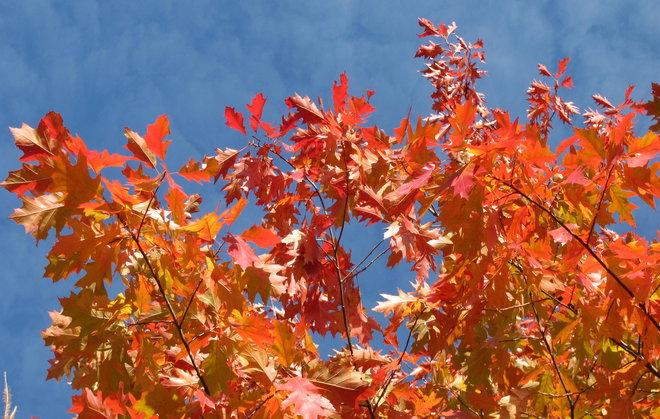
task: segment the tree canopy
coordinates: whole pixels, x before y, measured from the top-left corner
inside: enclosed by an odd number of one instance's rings
[[[402,417],[491,417],[495,415],[555,417],[659,415],[660,243],[617,228],[622,224],[635,228],[635,204],[654,206],[659,193],[660,86],[654,84],[651,100],[634,101],[631,88],[619,106],[594,94],[595,109],[583,111],[560,95],[573,84],[564,58],[554,71],[539,63],[540,80],[530,84],[527,121],[513,120],[505,110],[489,108],[476,86],[484,56],[482,41],[468,42],[456,34],[456,25],[437,25],[420,18],[421,38],[430,38],[416,52],[425,62],[422,74],[432,85],[432,107],[424,117],[405,116],[391,135],[368,123],[373,90],[353,97],[346,74],[333,83],[328,103],[295,94],[284,101],[290,112],[274,123],[262,119],[266,98],[258,93],[242,112],[231,106],[225,109],[226,124],[246,136],[244,149],[219,148],[199,161],[192,159],[176,171],[166,167],[170,120],[163,114],[141,134],[125,128],[127,154],[90,150],[82,139],[71,134],[58,113],[50,112],[34,127],[11,128],[23,163],[2,184],[23,202],[11,217],[38,241],[55,234],[44,276],[54,281],[75,280],[75,291],[60,300],[62,310],[50,313],[53,325],[41,334],[54,353],[47,378],[65,378],[81,393],[73,397],[71,412],[82,418],[113,417]],[[410,286],[394,295],[384,294],[376,307],[364,307],[359,282],[380,280],[369,276],[371,266],[383,259],[388,266],[411,265]],[[360,259],[354,257],[345,232],[347,226],[378,226],[385,232],[380,242],[359,244],[368,249]],[[202,196],[185,191],[190,182],[217,184],[225,198],[211,212],[202,211]],[[339,336],[343,342],[329,358],[320,357],[314,336]],[[264,215],[239,234],[229,228],[249,208]],[[556,124],[568,124],[572,135],[555,145],[549,138]],[[651,123],[648,133],[637,132],[641,121]],[[582,113],[583,125],[573,122]]]

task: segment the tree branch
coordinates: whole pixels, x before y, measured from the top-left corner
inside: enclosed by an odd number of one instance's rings
[[[184,311],[181,317],[181,325],[183,326],[186,316],[197,292],[201,285],[204,279],[202,276],[197,284],[197,285],[193,291],[188,302]]]
[[[604,200],[605,194],[609,185],[610,178],[614,168],[615,168],[615,164],[611,162],[611,167],[608,173],[605,184],[602,191],[597,207],[596,212],[593,217],[587,237],[586,243],[587,247],[594,230],[598,215],[599,215],[603,200]]]
[[[546,334],[546,330],[541,323],[539,315],[537,311],[531,291],[528,294],[531,302],[531,306],[538,326],[541,332],[541,339],[544,344],[549,355],[554,368],[558,376],[563,389],[565,394],[560,397],[566,397],[571,411],[571,417],[574,417],[574,411],[575,407],[574,402],[572,396],[573,393],[569,391],[567,386],[560,371],[553,352],[551,347],[547,339]]]
[[[207,395],[211,395],[209,388],[193,356],[188,343],[183,332],[182,325],[177,316],[166,293],[161,281],[151,263],[140,242],[138,234],[140,233],[143,222],[160,186],[159,184],[153,192],[143,216],[137,233],[132,231],[124,218],[118,214],[117,218],[127,230],[143,258],[154,280],[170,314],[181,341],[185,348],[191,363]]]
[[[516,193],[525,198],[538,208],[547,214],[584,248],[601,266],[629,296],[634,302],[635,298],[634,293],[625,284],[619,276],[610,269],[607,265],[584,240],[574,233],[556,216],[549,210],[516,187],[514,185],[504,181],[492,175],[489,176],[498,181],[502,184],[514,190]],[[648,318],[658,331],[660,331],[660,325],[656,319],[649,313],[646,307],[643,303],[639,302],[635,305],[637,305],[647,318]]]
[[[658,378],[660,378],[660,371],[657,370],[654,365],[647,361],[643,355],[637,352],[631,348],[626,344],[614,338],[610,337],[609,340],[632,356],[638,361],[645,361],[645,367],[654,375]]]

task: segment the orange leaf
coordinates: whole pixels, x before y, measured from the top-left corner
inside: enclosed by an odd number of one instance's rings
[[[226,107],[224,116],[226,120],[226,125],[230,127],[239,131],[247,136],[244,124],[243,115],[239,112],[235,111],[235,109],[231,107]]]
[[[204,215],[201,219],[184,227],[183,230],[189,231],[197,233],[199,238],[208,242],[214,242],[217,235],[225,223],[222,216],[213,213],[209,213]]]
[[[139,160],[145,163],[149,168],[155,168],[156,162],[156,156],[151,150],[147,144],[143,137],[128,128],[125,128],[125,135],[128,140],[128,144],[124,147],[132,152],[135,157]]]
[[[164,195],[164,196],[168,203],[169,208],[172,213],[172,218],[175,223],[182,226],[185,222],[185,202],[188,197],[181,189],[175,187],[169,189],[169,193]]]
[[[64,220],[62,217],[67,212],[62,201],[63,194],[59,193],[43,195],[35,198],[28,196],[22,196],[23,207],[15,210],[9,218],[13,219],[16,223],[21,224],[25,227],[26,233],[29,233],[38,240],[47,238],[49,230],[54,227],[59,231],[64,225]]]
[[[157,119],[154,124],[152,124],[147,127],[147,131],[144,137],[147,147],[157,156],[161,159],[165,159],[166,151],[171,141],[163,141],[164,137],[170,134],[169,126],[169,122],[166,115],[160,115]]]
[[[264,227],[255,225],[241,234],[241,237],[256,244],[257,245],[264,248],[268,248],[276,245],[281,242],[280,238],[273,229],[265,228]]]

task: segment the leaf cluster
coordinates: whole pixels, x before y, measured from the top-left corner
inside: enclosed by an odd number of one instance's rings
[[[658,124],[645,134],[635,133],[635,124],[646,114],[657,120],[658,88],[648,103],[632,101],[630,89],[619,107],[594,94],[597,111],[587,110],[582,128],[571,122],[580,109],[560,97],[561,89],[573,87],[564,59],[555,73],[539,64],[542,81],[534,81],[527,93],[530,106],[526,124],[497,109],[490,109],[476,87],[484,57],[483,42],[468,43],[456,34],[456,24],[438,26],[420,18],[421,37],[433,39],[416,51],[426,61],[422,74],[433,86],[431,113],[425,118],[405,117],[391,135],[367,123],[373,92],[350,96],[346,74],[333,84],[331,106],[296,94],[285,100],[290,112],[277,124],[262,120],[266,98],[260,93],[247,106],[247,128],[242,112],[226,107],[226,124],[247,138],[242,150],[223,149],[172,172],[166,165],[170,121],[163,115],[141,135],[126,128],[128,155],[94,151],[67,130],[57,112],[46,115],[35,129],[26,125],[12,130],[23,163],[2,185],[23,201],[11,217],[38,241],[55,234],[44,276],[56,280],[75,280],[75,291],[63,299],[43,337],[54,353],[47,378],[66,379],[81,393],[73,398],[72,412],[84,417],[429,417],[439,414],[454,417],[578,417],[608,415],[660,416],[658,399],[660,310],[660,243],[612,228],[624,222],[635,228],[634,201],[654,207],[660,193]],[[366,273],[381,258],[391,267],[407,262],[412,266],[410,289],[386,296],[372,310],[364,307],[358,279],[373,281]],[[346,225],[379,225],[386,232],[361,261],[352,257]],[[218,185],[225,200],[212,212],[201,211],[202,196],[187,193],[182,185],[188,181]],[[328,359],[320,358],[313,334],[340,336],[345,344]],[[264,218],[239,234],[230,228],[248,205],[259,208]],[[573,130],[553,151],[548,139],[556,118]],[[106,174],[111,167],[122,168],[120,177]],[[123,290],[113,297],[109,286]]]

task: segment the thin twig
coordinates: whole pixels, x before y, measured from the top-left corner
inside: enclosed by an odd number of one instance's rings
[[[539,317],[531,290],[528,294],[531,303],[531,307],[538,326],[541,333],[541,339],[545,346],[558,377],[564,391],[564,396],[568,401],[571,413],[571,418],[573,418],[575,406],[571,393],[568,389],[558,365],[551,347],[547,339],[546,334],[547,329],[541,324],[540,315]],[[527,286],[527,281],[525,273],[521,272],[523,279]]]
[[[260,408],[272,398],[275,394],[273,394],[275,393],[271,394],[263,400],[253,409],[251,413],[246,416],[248,419],[253,417]]]
[[[596,212],[591,222],[589,232],[587,236],[586,242],[585,242],[588,247],[589,242],[594,230],[598,215],[599,215],[602,204],[608,187],[612,172],[615,167],[614,162],[611,162],[611,167],[608,173],[605,184],[602,191],[597,207]]]
[[[356,272],[351,271],[347,276],[351,275],[356,276],[365,271],[382,256],[389,251],[389,247],[388,249],[385,249],[382,251],[376,256],[366,265],[361,269]]]
[[[355,271],[357,269],[363,264],[384,241],[386,239],[382,239],[374,246],[373,246],[369,253],[356,265],[354,266],[352,270],[348,272],[347,276],[351,276]]]
[[[400,355],[396,365],[398,369],[399,368],[407,351],[413,333],[416,327],[418,321],[421,316],[425,311],[423,308],[417,315],[415,319],[413,324],[409,330],[407,338],[403,350]],[[389,385],[393,379],[395,374],[395,370],[392,370],[389,375],[381,391],[380,395],[377,400],[374,404],[374,412],[380,404],[380,403],[386,392]]]
[[[173,324],[175,323],[171,320],[155,320],[151,321],[140,321],[132,323],[126,323],[126,326],[151,325],[149,324]]]
[[[193,291],[188,302],[184,311],[181,317],[181,324],[182,326],[184,322],[187,314],[196,294],[202,283],[204,279],[203,277],[202,277]]]
[[[554,296],[542,290],[541,292],[545,295],[551,299],[557,304],[569,310],[575,314],[577,314],[577,309],[574,307],[566,304]]]
[[[193,367],[207,395],[211,395],[210,390],[196,362],[182,329],[181,324],[171,304],[164,288],[149,259],[140,242],[138,237],[131,232],[126,222],[122,217],[118,215],[118,218],[122,223],[128,229],[131,236],[143,258],[152,276],[156,283],[160,293],[164,300],[167,308],[174,322],[175,326]]]
[[[349,351],[354,364],[355,365],[353,345],[351,339],[351,331],[347,316],[343,284],[346,277],[342,275],[338,260],[338,250],[345,226],[349,195],[349,181],[347,165],[345,158],[345,154],[343,154],[345,167],[346,186],[344,208],[343,207],[342,222],[340,232],[336,240],[332,227],[329,230],[334,257],[331,257],[337,276],[341,309],[344,331],[346,338]],[[324,214],[327,215],[327,209],[322,194],[314,182],[305,174],[304,179],[314,190],[319,199],[320,204]],[[291,167],[295,169],[295,166],[275,150],[270,149],[272,152]],[[366,405],[371,418],[375,418],[375,411],[368,399]]]
[[[477,412],[471,407],[462,399],[458,393],[453,390],[448,388],[447,390],[464,406],[474,415],[476,416],[480,416],[478,412]]]
[[[635,392],[636,392],[640,382],[641,382],[641,380],[646,374],[651,373],[651,371],[647,371],[649,370],[645,371],[640,375],[636,381],[635,385],[634,385],[632,393],[630,397],[632,399],[634,396]]]
[[[142,215],[136,234],[139,237],[148,212],[153,202],[156,197],[157,192],[162,184],[162,181],[168,171],[164,171],[157,180],[158,185],[156,187],[152,192],[151,198],[149,200],[146,208]]]
[[[614,338],[610,337],[609,339],[618,346],[635,358],[635,360],[641,361],[645,361],[644,364],[647,369],[654,375],[658,378],[660,378],[660,371],[657,370],[654,365],[647,361],[642,354],[638,353],[626,344]]]
[[[339,294],[343,321],[348,347],[352,358],[354,353],[350,333],[351,333],[346,311],[346,305],[343,287],[345,277],[342,275],[338,260],[339,260],[338,252],[340,245],[346,222],[346,213],[348,205],[349,193],[349,186],[348,171],[342,144],[342,154],[344,158],[344,163],[345,167],[344,171],[344,175],[346,179],[346,186],[340,231],[338,236],[335,240],[332,230],[330,231],[333,242],[333,250],[334,256],[333,260],[338,280]]]
[[[541,339],[544,344],[549,355],[554,368],[559,378],[559,380],[565,393],[564,393],[563,397],[566,397],[570,407],[571,411],[571,417],[574,417],[574,402],[571,396],[572,393],[569,391],[555,358],[554,354],[546,336],[546,329],[541,325],[540,318],[537,311],[534,303],[532,303],[532,309],[538,325],[541,332]],[[532,295],[530,291],[529,296],[532,301]]]
[[[484,311],[496,312],[500,313],[498,312],[508,311],[513,309],[525,307],[531,304],[529,301],[528,303],[524,303],[518,304],[512,306],[501,308],[484,308]],[[536,302],[541,302],[550,300],[552,298],[544,298],[540,299],[534,301]]]

